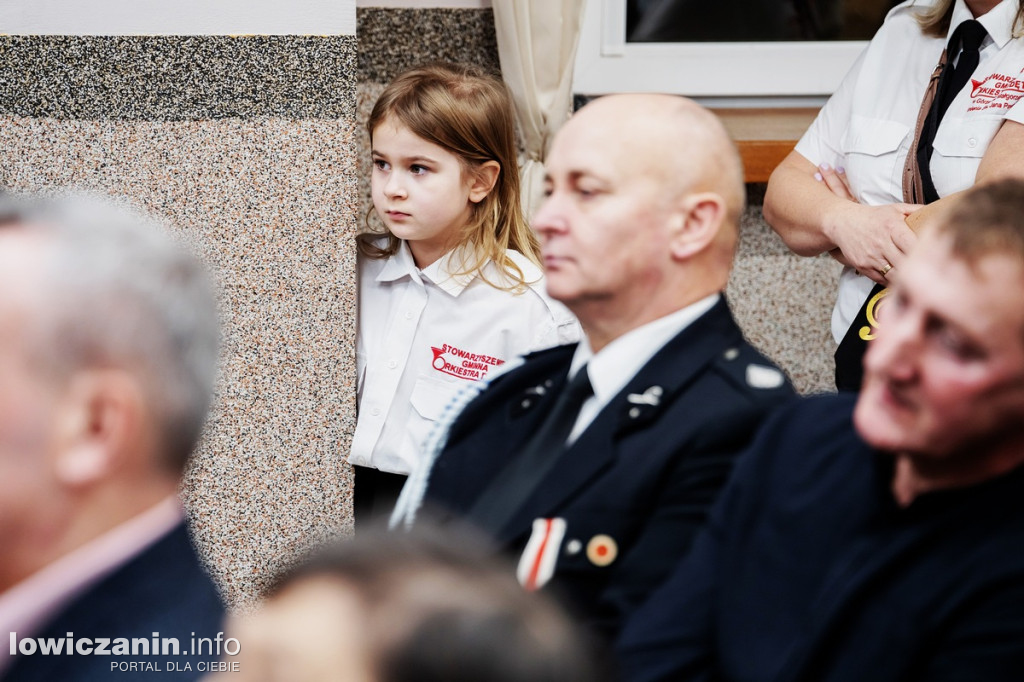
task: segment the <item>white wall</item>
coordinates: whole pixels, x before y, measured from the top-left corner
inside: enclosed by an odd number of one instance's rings
[[[0,0],[0,34],[97,35],[355,35],[355,0],[13,0]]]

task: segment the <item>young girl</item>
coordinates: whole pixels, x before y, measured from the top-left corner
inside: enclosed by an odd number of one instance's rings
[[[546,296],[539,264],[539,245],[521,213],[512,101],[502,81],[469,66],[434,65],[408,70],[393,81],[377,100],[367,125],[372,146],[372,200],[384,230],[359,236],[358,420],[349,462],[355,466],[355,514],[358,523],[389,512],[407,475],[421,462],[421,445],[446,406],[461,389],[495,372],[516,357],[530,351],[576,340],[580,329],[569,311]]]

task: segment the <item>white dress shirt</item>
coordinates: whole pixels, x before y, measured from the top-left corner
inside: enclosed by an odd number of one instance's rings
[[[934,4],[934,0],[919,0],[902,4],[892,10],[873,39],[797,145],[795,150],[816,165],[824,163],[844,168],[854,196],[860,203],[873,206],[902,202],[902,169],[914,137],[917,118],[929,79],[952,32],[962,22],[974,18],[962,0],[956,0],[948,36],[937,38],[923,35],[915,17],[920,8]],[[972,186],[980,161],[1004,119],[1024,123],[1024,72],[1024,39],[1011,36],[1018,3],[1014,0],[1005,0],[977,20],[989,31],[980,49],[980,62],[969,84],[954,98],[937,131],[929,170],[940,198]],[[838,298],[832,317],[832,332],[837,342],[841,341],[874,284],[851,268],[845,268],[841,276]]]
[[[507,252],[529,281],[527,290],[518,294],[496,288],[479,275],[455,275],[462,267],[464,252],[458,248],[422,270],[418,269],[405,242],[394,257],[382,260],[362,258],[359,267],[359,322],[357,360],[359,405],[357,423],[349,463],[407,475],[422,461],[422,447],[435,423],[460,390],[490,376],[524,353],[577,340],[580,334],[578,324],[568,309],[546,296],[541,270],[518,252]],[[481,270],[490,282],[505,284],[510,282],[498,266],[489,260]]]
[[[587,370],[594,393],[582,406],[576,422],[568,438],[568,443],[574,442],[592,422],[602,410],[661,348],[717,303],[721,295],[716,293],[675,312],[639,327],[614,340],[595,354],[585,336],[580,340],[570,365],[569,378],[572,379],[583,365],[587,364]]]

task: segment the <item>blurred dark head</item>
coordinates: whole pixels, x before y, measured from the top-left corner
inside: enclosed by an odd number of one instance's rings
[[[523,592],[509,567],[494,563],[491,552],[472,538],[418,529],[416,534],[374,532],[328,546],[280,578],[260,612],[237,621],[237,634],[248,662],[242,661],[242,669],[268,669],[268,661],[289,661],[280,667],[285,675],[270,680],[364,680],[371,682],[591,682],[603,679],[591,648],[562,611],[540,594]]]

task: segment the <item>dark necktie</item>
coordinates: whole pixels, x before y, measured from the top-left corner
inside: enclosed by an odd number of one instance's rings
[[[976,20],[969,20],[959,25],[952,35],[946,50],[947,60],[940,76],[934,101],[925,122],[916,152],[923,185],[925,204],[939,199],[931,179],[930,166],[934,140],[940,123],[955,96],[962,90],[979,64],[980,56],[979,48],[987,33],[984,27]],[[954,67],[952,57],[960,53]]]
[[[904,172],[904,183],[915,181],[914,172],[921,184],[922,195],[918,198],[916,190],[909,195],[922,203],[931,203],[939,198],[932,182],[930,166],[934,140],[940,123],[955,96],[968,83],[980,60],[980,46],[987,34],[985,28],[975,19],[960,24],[952,34],[942,58],[942,64],[933,98],[922,125],[915,149],[909,151],[916,156],[916,167]],[[863,376],[862,362],[867,343],[874,336],[877,326],[876,312],[888,289],[880,284],[875,284],[837,349],[835,355],[837,388],[841,390],[859,390]],[[923,101],[926,106],[929,102],[930,92]],[[954,58],[959,52],[959,57],[954,65]],[[905,186],[904,197],[908,196]]]
[[[482,529],[493,535],[497,534],[517,510],[521,504],[550,470],[566,447],[566,441],[574,426],[582,405],[594,393],[585,364],[562,390],[550,412],[532,438],[526,442],[523,448],[499,473],[483,491],[468,514],[468,518]]]

